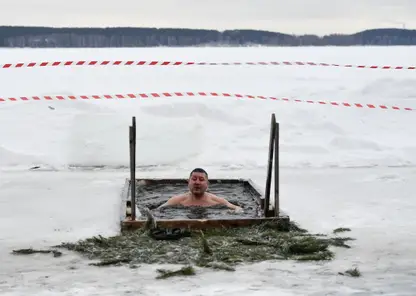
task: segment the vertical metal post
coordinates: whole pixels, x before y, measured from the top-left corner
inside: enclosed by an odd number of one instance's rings
[[[271,188],[272,167],[273,165],[273,153],[274,147],[275,133],[276,123],[275,114],[273,113],[271,117],[271,127],[270,134],[269,147],[268,162],[267,175],[265,193],[265,199],[263,207],[264,215],[266,217],[270,216],[269,215],[270,196]]]
[[[279,217],[280,213],[280,209],[279,182],[279,123],[276,122],[275,126],[275,130],[274,149],[275,150],[274,157],[274,192],[274,203],[275,203],[274,207],[275,217]]]
[[[136,178],[135,174],[136,160],[136,121],[135,117],[133,117],[132,122],[132,126],[129,127],[129,131],[130,153],[130,178],[131,200],[131,219],[134,221],[136,218],[136,198],[135,200],[136,192]]]

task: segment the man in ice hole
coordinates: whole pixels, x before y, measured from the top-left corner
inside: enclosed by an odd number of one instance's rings
[[[206,192],[209,184],[207,172],[201,168],[195,168],[191,173],[189,178],[188,183],[189,192],[179,195],[171,197],[167,202],[159,207],[159,208],[167,206],[177,205],[190,206],[205,206],[203,207],[218,205],[224,205],[231,209],[241,212],[242,208],[233,204],[232,204],[225,199],[217,196],[211,193]]]

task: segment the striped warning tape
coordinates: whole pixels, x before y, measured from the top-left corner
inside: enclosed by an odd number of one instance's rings
[[[403,107],[380,105],[373,104],[355,103],[313,100],[303,100],[283,97],[277,98],[279,97],[262,96],[226,93],[210,92],[164,92],[162,93],[155,93],[117,94],[109,95],[111,94],[97,95],[69,95],[39,96],[0,98],[0,102],[17,101],[36,101],[45,100],[49,101],[56,100],[97,100],[106,99],[104,100],[113,99],[137,99],[160,98],[185,97],[199,96],[202,97],[227,97],[243,99],[245,98],[250,99],[255,99],[292,102],[325,105],[344,107],[366,108],[373,109],[397,110],[408,111],[415,111],[416,109],[407,107]]]
[[[334,67],[368,69],[399,70],[416,70],[416,66],[394,66],[386,65],[382,66],[374,65],[361,65],[343,64],[325,63],[315,62],[285,61],[275,62],[277,61],[261,62],[197,62],[175,61],[154,61],[114,60],[93,60],[89,61],[85,60],[81,60],[77,61],[64,61],[24,62],[0,64],[1,69],[22,68],[51,67],[87,66],[238,66],[242,65],[261,66],[273,65],[274,66],[309,66]]]

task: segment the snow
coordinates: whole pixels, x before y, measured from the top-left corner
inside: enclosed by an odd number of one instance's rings
[[[184,97],[138,100],[0,102],[0,234],[0,290],[2,295],[162,295],[386,295],[412,295],[416,285],[415,263],[416,226],[413,217],[416,210],[416,202],[413,197],[416,187],[416,112],[338,107],[287,102],[213,97]],[[310,231],[327,233],[338,227],[350,227],[353,231],[347,235],[356,238],[351,249],[336,249],[336,260],[326,263],[267,262],[239,267],[235,273],[199,270],[196,277],[155,280],[157,266],[141,266],[137,270],[120,267],[100,268],[88,266],[88,261],[70,252],[59,258],[41,255],[19,257],[9,254],[14,249],[32,247],[39,248],[100,234],[113,236],[118,230],[120,192],[128,173],[128,126],[133,115],[137,117],[137,174],[141,177],[184,177],[195,166],[205,166],[212,177],[237,177],[250,178],[263,188],[265,182],[270,116],[275,113],[281,129],[281,205],[292,218]],[[1,86],[0,97],[43,95],[82,95],[150,92],[189,91],[225,92],[306,99],[382,104],[416,108],[416,72],[407,70],[392,70],[294,66],[103,67],[20,68],[0,71]],[[105,59],[116,60],[227,61],[308,61],[345,64],[412,66],[413,47],[339,47],[257,48],[193,48],[109,49],[1,49],[0,63],[35,61]],[[337,273],[356,266],[364,274],[359,278],[348,278]]]

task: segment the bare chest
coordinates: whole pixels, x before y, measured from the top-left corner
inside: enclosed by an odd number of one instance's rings
[[[213,200],[208,198],[206,199],[196,200],[192,199],[188,198],[190,199],[186,199],[180,203],[182,204],[180,205],[187,206],[212,206],[218,204]]]

